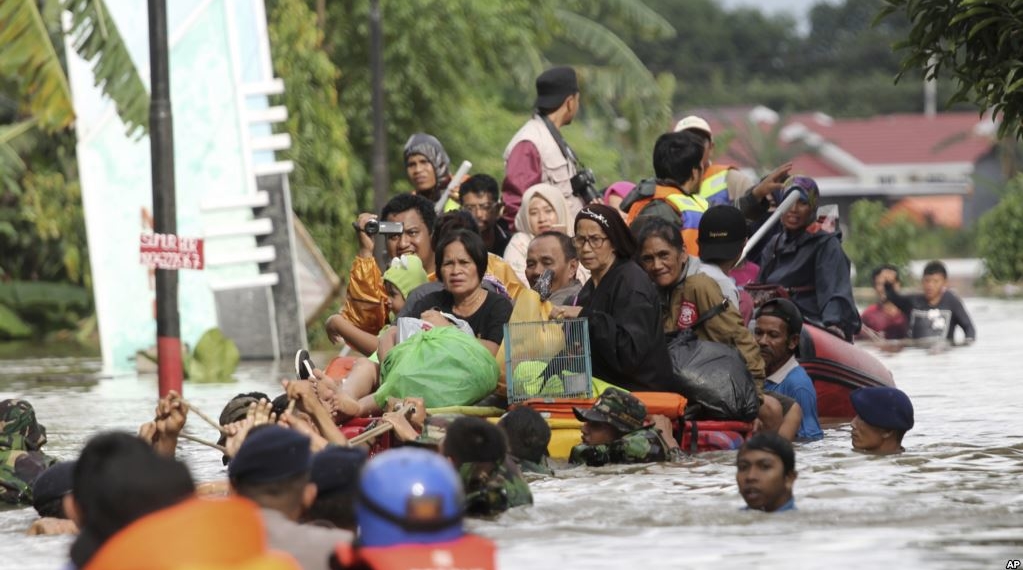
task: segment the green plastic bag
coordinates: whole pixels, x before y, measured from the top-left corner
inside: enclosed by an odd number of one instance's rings
[[[453,327],[437,327],[420,333],[397,345],[389,351],[381,366],[381,386],[373,396],[377,404],[383,406],[389,397],[401,398],[417,396],[424,398],[426,408],[471,405],[493,392],[497,385],[499,371],[495,357],[473,337]]]

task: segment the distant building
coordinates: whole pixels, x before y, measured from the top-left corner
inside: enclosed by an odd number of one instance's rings
[[[783,117],[764,107],[705,109],[688,112],[702,115],[711,125],[718,147],[720,161],[747,169],[763,171],[776,165],[756,164],[777,156],[794,156],[795,172],[812,176],[818,181],[824,201],[838,204],[846,220],[848,205],[860,198],[883,199],[895,209],[907,211],[919,222],[957,228],[970,225],[998,202],[998,190],[1006,183],[995,143],[997,123],[972,111],[931,115],[899,114],[857,119],[839,119],[820,113],[804,113]],[[754,125],[760,133],[750,132]]]

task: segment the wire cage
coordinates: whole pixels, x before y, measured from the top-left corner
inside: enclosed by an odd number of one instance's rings
[[[507,397],[510,404],[533,398],[591,398],[593,393],[591,355],[587,318],[565,320],[507,323],[504,330],[507,388]]]

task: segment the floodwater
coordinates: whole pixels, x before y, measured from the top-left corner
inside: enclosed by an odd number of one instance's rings
[[[495,521],[472,523],[472,529],[499,542],[501,568],[769,568],[1005,568],[1008,561],[1023,558],[1023,443],[1020,417],[1023,412],[1023,390],[1018,387],[1023,350],[1023,302],[969,298],[967,306],[977,324],[980,340],[974,346],[933,354],[915,348],[880,356],[916,406],[916,427],[905,437],[906,454],[876,458],[850,451],[848,424],[828,429],[824,440],[797,447],[796,512],[771,515],[742,511],[734,479],[734,452],[702,454],[683,464],[571,469],[532,484],[536,505],[508,512]],[[90,433],[109,428],[134,429],[151,415],[157,385],[153,376],[111,378],[89,381],[89,362],[56,359],[0,362],[0,392],[18,394],[32,401],[49,431],[48,452],[63,458],[74,456]],[[0,568],[56,569],[66,560],[67,537],[25,537],[23,533],[35,516],[31,509],[0,511]],[[185,385],[186,399],[215,416],[226,399],[237,392],[255,390],[274,392],[274,380],[283,374],[267,364],[242,366],[236,385]],[[180,453],[199,481],[224,477],[217,452],[184,441]],[[214,440],[213,430],[193,416],[186,431]]]

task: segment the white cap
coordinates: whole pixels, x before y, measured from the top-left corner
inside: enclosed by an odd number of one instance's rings
[[[673,132],[680,132],[685,130],[694,129],[707,133],[707,135],[712,137],[712,132],[710,127],[706,120],[697,116],[690,115],[678,121]]]

